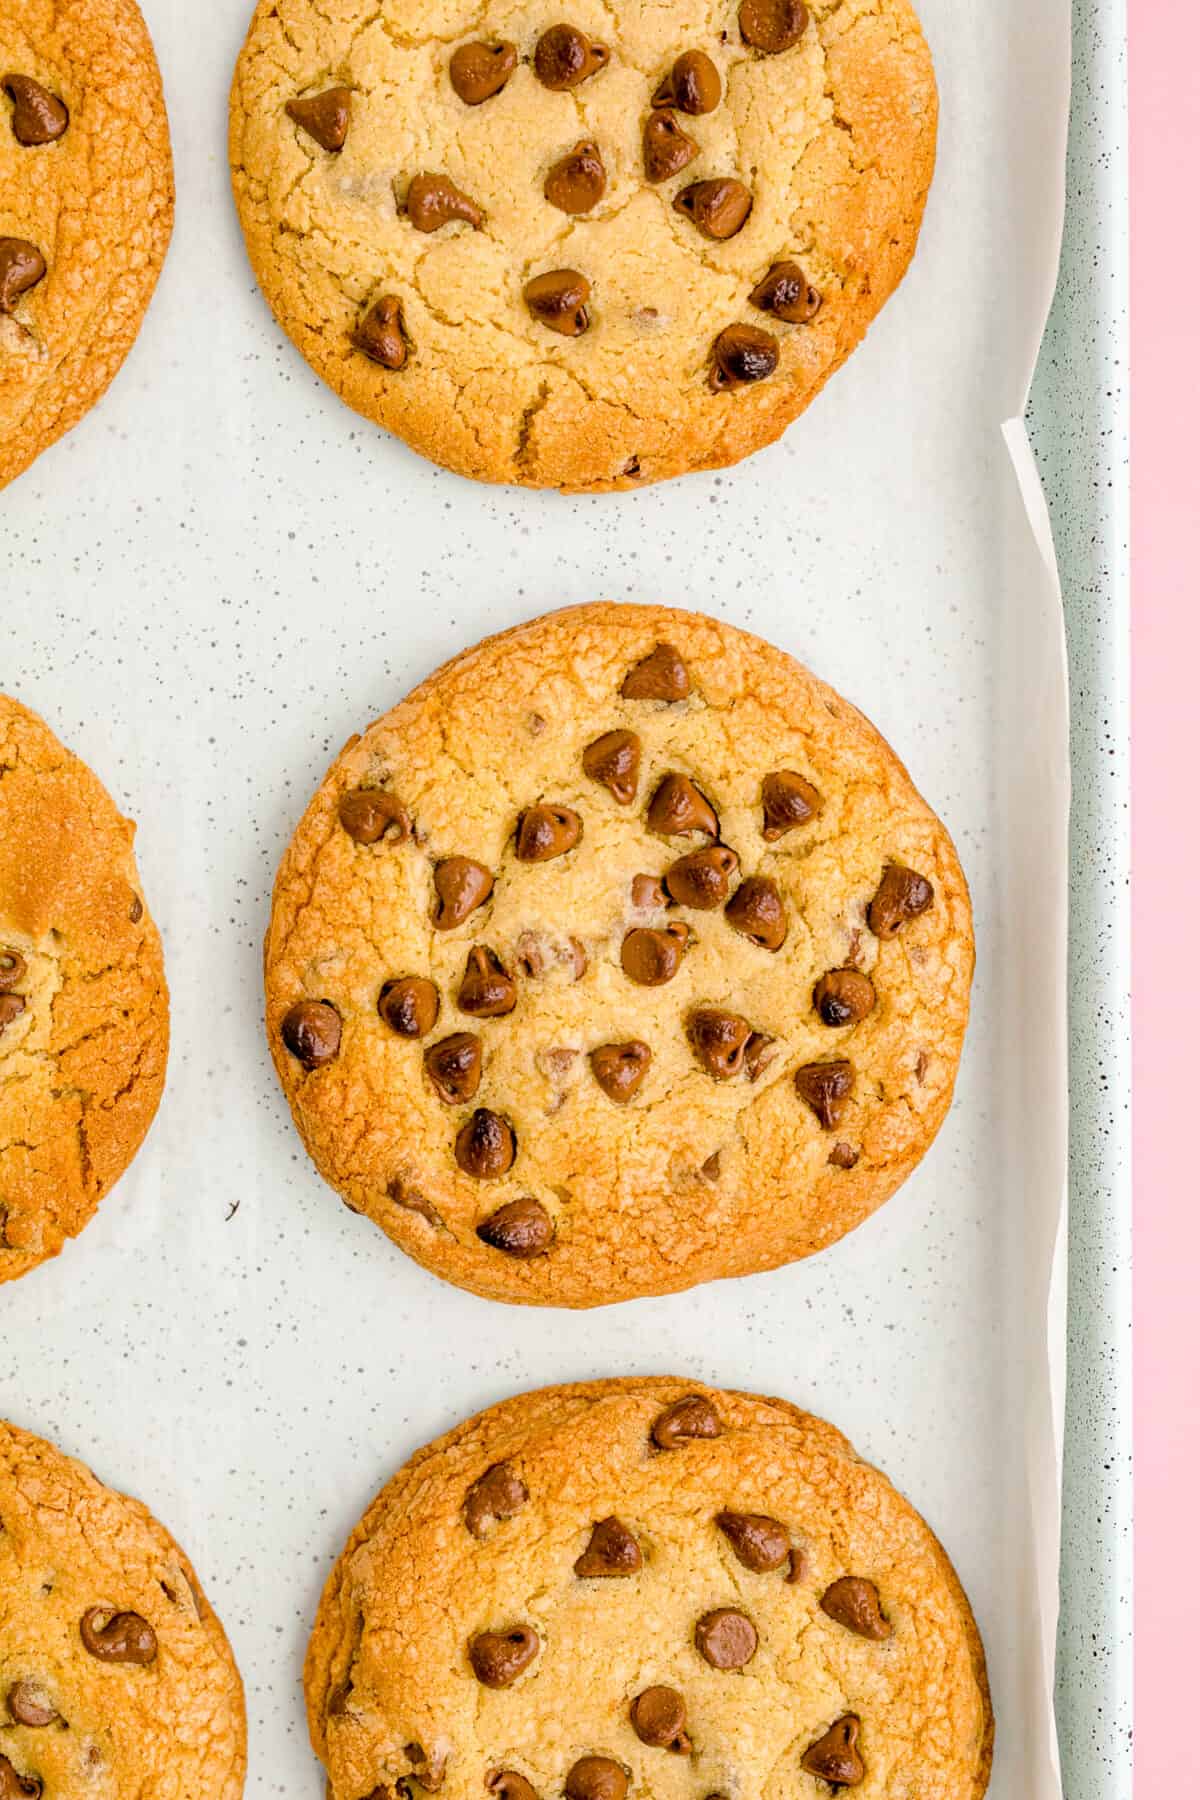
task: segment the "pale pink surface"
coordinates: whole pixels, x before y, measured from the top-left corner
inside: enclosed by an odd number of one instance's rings
[[[1200,890],[1199,784],[1196,777],[1200,644],[1200,321],[1200,11],[1192,0],[1130,0],[1132,160],[1135,1142],[1136,1785],[1139,1796],[1200,1796],[1200,1733],[1195,1730],[1200,1639],[1197,1626],[1196,1520],[1200,1505],[1200,1185],[1192,1158],[1198,1096],[1200,996],[1191,909]]]

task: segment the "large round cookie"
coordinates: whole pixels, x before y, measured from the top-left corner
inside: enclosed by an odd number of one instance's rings
[[[928,51],[909,1],[729,0],[648,5],[602,0],[439,0],[370,0],[259,0],[232,89],[230,138],[234,188],[254,269],[277,318],[318,373],[352,406],[446,467],[483,480],[595,490],[626,487],[733,462],[778,437],[860,340],[912,258],[934,161],[938,98]]]
[[[166,1072],[168,1008],[160,939],[142,895],[132,849],[134,825],[120,816],[98,779],[55,738],[44,722],[13,700],[0,695],[0,1282],[15,1278],[60,1251],[65,1240],[79,1233],[135,1154],[157,1109]]]
[[[484,1295],[582,1307],[771,1267],[826,1247],[882,1203],[921,1158],[948,1109],[967,1015],[973,948],[968,894],[951,842],[888,747],[858,712],[770,644],[710,619],[665,608],[593,605],[546,616],[460,655],[341,753],[305,814],[279,871],[266,955],[268,1030],[276,1065],[310,1154],[345,1199],[433,1270]]]
[[[14,1800],[235,1800],[242,1794],[247,1734],[241,1683],[228,1642],[181,1548],[141,1504],[106,1487],[87,1468],[40,1439],[0,1421],[0,1796]]]
[[[103,394],[133,344],[162,266],[172,226],[174,195],[169,136],[157,60],[135,0],[0,0],[0,489],[68,430]]]
[[[872,1800],[979,1800],[988,1783],[993,1735],[983,1652],[968,1603],[943,1551],[920,1517],[835,1429],[781,1401],[691,1387],[669,1379],[635,1379],[547,1389],[506,1402],[468,1421],[415,1456],[368,1509],[328,1580],[307,1657],[305,1683],[312,1743],[328,1773],[330,1800],[435,1792],[447,1800],[633,1800],[810,1800],[851,1789]]]

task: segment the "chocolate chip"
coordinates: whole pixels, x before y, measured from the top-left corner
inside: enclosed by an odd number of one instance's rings
[[[771,1572],[787,1562],[789,1548],[788,1534],[781,1524],[771,1516],[724,1511],[716,1515],[716,1524],[729,1541],[739,1562],[748,1569],[757,1573]]]
[[[666,985],[678,972],[688,940],[685,927],[673,926],[662,930],[650,928],[635,928],[626,934],[621,947],[621,965],[629,979],[640,985],[655,986]]]
[[[670,1687],[657,1685],[644,1690],[633,1700],[630,1710],[631,1721],[636,1734],[643,1743],[679,1754],[690,1754],[693,1745],[686,1729],[686,1706],[682,1695]]]
[[[526,810],[519,819],[516,836],[515,853],[517,860],[529,863],[544,862],[565,854],[579,842],[582,831],[582,821],[578,813],[566,807],[541,804]]]
[[[700,1166],[700,1175],[706,1180],[713,1182],[719,1181],[721,1165],[721,1153],[719,1149],[710,1155]]]
[[[495,952],[486,946],[476,946],[468,954],[464,975],[456,1000],[459,1010],[471,1016],[486,1018],[504,1016],[515,1009],[517,997],[516,985]]]
[[[589,1061],[597,1084],[610,1099],[620,1104],[629,1102],[640,1089],[650,1066],[651,1054],[649,1046],[638,1040],[599,1046],[590,1053]]]
[[[7,1699],[8,1711],[14,1722],[32,1729],[44,1728],[56,1722],[60,1716],[43,1687],[33,1680],[25,1679],[15,1683],[9,1691]]]
[[[768,877],[750,876],[743,881],[725,908],[725,917],[730,926],[759,946],[773,952],[781,947],[787,937],[787,921],[783,902],[775,882]]]
[[[0,1035],[12,1023],[23,1014],[26,1008],[26,998],[14,993],[0,994]]]
[[[735,852],[722,844],[685,854],[667,869],[664,880],[668,894],[678,904],[701,910],[715,910],[724,902],[728,894],[730,880],[738,868],[738,859]]]
[[[628,1777],[621,1765],[607,1757],[588,1755],[576,1761],[567,1773],[564,1785],[565,1800],[624,1800],[628,1790]]]
[[[463,221],[478,230],[484,220],[482,211],[447,175],[422,173],[412,178],[407,191],[405,210],[415,229],[423,233],[433,233],[450,222]]]
[[[875,1641],[884,1641],[892,1635],[892,1626],[883,1614],[877,1589],[873,1583],[861,1577],[845,1576],[834,1581],[825,1591],[820,1600],[821,1609],[831,1618],[858,1636]]]
[[[11,315],[18,299],[41,282],[46,275],[46,263],[41,253],[35,245],[27,240],[11,237],[0,237],[0,314]]]
[[[530,1260],[544,1253],[555,1239],[554,1223],[543,1205],[534,1197],[524,1197],[504,1204],[489,1216],[477,1229],[476,1235],[486,1244],[517,1260]]]
[[[920,915],[933,904],[934,888],[925,877],[899,863],[891,863],[886,866],[879,886],[868,908],[867,919],[869,927],[876,936],[886,939],[893,938],[908,921]]]
[[[35,1777],[24,1777],[20,1776],[9,1759],[0,1753],[0,1800],[40,1800],[43,1790],[41,1781]]]
[[[816,982],[813,992],[813,1003],[822,1022],[828,1027],[835,1028],[857,1024],[869,1015],[875,1004],[875,991],[870,979],[859,971],[849,968],[843,968],[828,972]]]
[[[420,1743],[406,1744],[404,1753],[409,1759],[413,1779],[428,1792],[435,1793],[443,1787],[449,1753],[444,1749],[428,1754]],[[397,1784],[397,1793],[403,1793],[403,1784]]]
[[[724,1010],[712,1008],[701,1008],[691,1013],[687,1025],[687,1034],[698,1061],[714,1079],[727,1080],[738,1074],[742,1068],[746,1045],[752,1034],[752,1028],[744,1018]]]
[[[351,117],[352,91],[344,86],[336,86],[319,95],[297,98],[287,103],[286,112],[325,151],[333,153],[340,152],[346,140]]]
[[[478,105],[500,92],[504,87],[517,67],[518,57],[515,45],[506,41],[494,43],[476,41],[458,47],[449,59],[448,73],[451,84],[459,98],[469,105]]]
[[[12,948],[2,948],[0,952],[0,993],[6,993],[12,990],[25,976],[27,969],[26,959],[21,953]]]
[[[709,386],[714,393],[735,390],[768,378],[777,368],[779,356],[778,345],[771,335],[753,326],[732,325],[719,333],[713,344]]]
[[[591,292],[590,280],[576,270],[563,269],[544,273],[533,278],[524,286],[523,295],[526,305],[532,316],[549,329],[561,335],[575,337],[586,331],[590,322],[586,304]]]
[[[836,1787],[857,1786],[865,1779],[866,1769],[857,1748],[860,1726],[860,1719],[855,1714],[846,1714],[806,1750],[801,1759],[801,1768]]]
[[[510,1770],[494,1770],[485,1777],[485,1787],[500,1800],[539,1800],[536,1791],[528,1780],[517,1772]]]
[[[684,835],[697,831],[715,839],[719,834],[719,824],[713,807],[689,777],[671,772],[662,778],[652,798],[647,813],[647,823],[650,830],[664,836]]]
[[[403,1176],[397,1176],[389,1182],[386,1190],[388,1199],[401,1208],[415,1213],[436,1229],[445,1229],[444,1222],[436,1208],[424,1193]],[[343,1195],[343,1201],[352,1211],[361,1212],[363,1208],[353,1205]]]
[[[408,347],[405,335],[402,302],[395,296],[385,295],[378,299],[359,322],[354,335],[354,343],[371,359],[389,370],[398,371],[404,367],[408,358]]]
[[[664,908],[668,903],[668,895],[661,879],[647,874],[641,874],[634,877],[631,884],[631,899],[633,907],[640,911],[649,911]]]
[[[548,174],[544,186],[545,197],[554,206],[570,215],[583,214],[595,207],[603,197],[607,184],[606,170],[597,145],[593,140],[581,140],[572,150],[553,165]]]
[[[356,789],[344,793],[339,800],[338,811],[341,825],[353,841],[361,845],[371,845],[377,842],[390,830],[395,831],[396,841],[404,841],[411,833],[411,822],[405,809],[394,795],[382,789]]]
[[[627,673],[620,689],[621,697],[627,699],[646,699],[673,702],[685,699],[689,695],[691,685],[687,667],[678,651],[671,645],[659,642],[651,653],[633,666]]]
[[[807,1558],[804,1551],[796,1546],[789,1551],[788,1562],[789,1568],[785,1581],[789,1584],[797,1584],[804,1580],[807,1573]]]
[[[482,1056],[480,1039],[473,1034],[462,1032],[451,1035],[426,1050],[424,1057],[424,1066],[439,1098],[448,1104],[465,1103],[474,1098],[480,1083]]]
[[[763,838],[770,842],[776,841],[787,833],[811,819],[820,810],[821,798],[817,789],[796,771],[780,770],[767,775],[762,782]]]
[[[439,862],[432,873],[436,898],[432,920],[435,929],[444,931],[457,927],[491,896],[494,884],[491,872],[476,860],[463,856],[452,856]]]
[[[751,1082],[756,1082],[779,1053],[779,1047],[775,1039],[766,1033],[754,1032],[746,1044],[744,1064],[748,1076]]]
[[[810,284],[799,265],[793,261],[782,261],[772,265],[766,276],[755,286],[750,295],[751,305],[788,323],[808,323],[816,316],[821,304],[821,297],[817,289]]]
[[[12,129],[17,142],[24,147],[38,147],[57,141],[65,134],[69,121],[69,112],[65,104],[37,81],[22,74],[11,72],[4,76],[1,84],[13,102]]]
[[[155,1631],[148,1621],[134,1611],[114,1612],[103,1606],[94,1606],[81,1616],[79,1627],[81,1639],[88,1653],[101,1662],[149,1666],[156,1660],[158,1648]]]
[[[794,1079],[797,1094],[808,1106],[824,1129],[829,1130],[839,1123],[854,1085],[853,1065],[844,1060],[807,1064],[797,1070]]]
[[[540,1647],[538,1634],[528,1625],[517,1625],[505,1631],[487,1631],[479,1634],[470,1642],[468,1653],[472,1668],[478,1680],[487,1687],[496,1689],[509,1687],[535,1658]]]
[[[721,78],[714,63],[703,51],[691,50],[681,54],[655,92],[652,101],[653,107],[672,107],[693,116],[710,113],[719,105],[722,94]]]
[[[511,1519],[529,1501],[528,1489],[509,1463],[503,1462],[493,1465],[481,1475],[468,1491],[463,1508],[465,1524],[473,1537],[482,1538],[497,1524]]]
[[[417,976],[406,976],[388,980],[381,989],[377,1003],[379,1015],[393,1032],[410,1039],[419,1039],[428,1035],[436,1023],[440,1007],[440,999],[436,985],[429,979]]]
[[[696,1646],[702,1656],[714,1669],[729,1670],[741,1668],[753,1657],[758,1645],[758,1634],[753,1624],[745,1614],[733,1608],[720,1608],[705,1614],[697,1623],[694,1634]]]
[[[140,922],[144,913],[144,906],[140,896],[134,895],[130,903],[128,916],[131,923],[136,924]]]
[[[639,1571],[642,1566],[642,1553],[636,1537],[617,1516],[610,1516],[594,1524],[587,1547],[575,1561],[574,1572],[579,1578],[615,1578],[629,1576]]]
[[[802,36],[808,22],[808,10],[802,0],[741,0],[738,17],[740,31],[744,41],[752,47],[770,54],[777,54],[791,48]]]
[[[687,1440],[696,1439],[712,1439],[722,1435],[724,1427],[713,1403],[703,1396],[692,1395],[675,1402],[658,1417],[651,1430],[652,1441],[661,1449],[674,1449]]]
[[[682,128],[671,113],[657,111],[650,114],[643,127],[643,161],[646,180],[653,184],[661,183],[679,173],[692,162],[699,153],[699,145]]]
[[[717,178],[691,184],[678,194],[673,203],[675,210],[692,221],[703,237],[716,241],[726,241],[738,233],[746,223],[753,205],[753,196],[743,183],[733,178]]]
[[[860,1153],[849,1144],[844,1142],[837,1142],[829,1153],[827,1160],[829,1164],[843,1170],[849,1170],[855,1167],[860,1157]]]
[[[590,39],[583,31],[566,24],[558,24],[547,30],[539,39],[534,52],[534,71],[542,85],[554,91],[573,88],[606,66],[610,54],[607,47]]]
[[[641,742],[635,734],[626,730],[615,730],[604,734],[586,747],[582,755],[582,765],[585,775],[610,791],[619,804],[628,805],[636,798],[641,756]]]
[[[516,1140],[511,1126],[506,1119],[486,1108],[478,1108],[461,1128],[455,1140],[455,1160],[466,1174],[481,1180],[497,1179],[507,1173],[512,1166],[516,1156]]]
[[[339,1053],[342,1034],[342,1020],[335,1007],[329,1001],[302,1001],[294,1005],[285,1015],[281,1023],[281,1037],[285,1047],[307,1070],[312,1071],[333,1061]]]

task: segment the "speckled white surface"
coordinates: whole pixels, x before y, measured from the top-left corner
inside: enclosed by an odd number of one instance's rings
[[[1062,947],[1056,904],[1065,880],[1061,615],[1026,521],[999,426],[1022,411],[1060,207],[1066,0],[1029,0],[1002,10],[978,0],[924,0],[944,95],[941,165],[915,270],[863,348],[782,444],[732,472],[620,498],[569,500],[474,487],[428,467],[338,406],[279,337],[247,273],[229,200],[222,144],[224,91],[248,8],[239,0],[145,0],[164,66],[178,155],[180,228],[159,296],[131,361],[104,406],[0,499],[6,606],[0,685],[42,710],[137,819],[144,884],[166,938],[175,1034],[166,1101],[143,1156],[76,1247],[0,1296],[0,1413],[46,1433],[146,1499],[187,1545],[231,1633],[249,1688],[253,1800],[323,1793],[306,1741],[298,1677],[307,1629],[327,1567],[366,1500],[413,1449],[469,1410],[541,1381],[652,1369],[782,1393],[830,1416],[912,1496],[944,1540],[976,1604],[991,1663],[999,1725],[995,1800],[1050,1800],[1056,1792],[1034,1585],[1055,1554],[1053,1519],[1032,1528],[1028,1483],[1047,1481],[1046,1283],[1061,1191]],[[981,971],[959,1095],[947,1128],[917,1176],[874,1220],[824,1257],[771,1275],[581,1317],[503,1309],[440,1286],[342,1208],[307,1164],[274,1083],[260,1029],[260,947],[276,860],[320,772],[344,739],[465,642],[544,607],[601,596],[679,601],[761,630],[807,661],[876,719],[955,833],[976,897]],[[1032,1418],[1041,1464],[1026,1455]]]

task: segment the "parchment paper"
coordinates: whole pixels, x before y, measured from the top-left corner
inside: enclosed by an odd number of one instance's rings
[[[910,1495],[945,1542],[978,1611],[999,1715],[994,1800],[1052,1800],[1059,1792],[1051,1711],[1064,1318],[1056,1265],[1064,1206],[1067,707],[1059,599],[1043,511],[1020,420],[1058,261],[1069,61],[1067,0],[923,0],[944,103],[939,168],[916,266],[863,347],[781,444],[733,470],[627,496],[573,500],[477,487],[435,470],[339,406],[284,341],[252,286],[227,190],[223,103],[250,0],[143,0],[163,63],[178,161],[180,223],[165,278],[138,346],[105,404],[0,499],[0,687],[42,711],[137,819],[144,884],[166,940],[174,1025],[168,1094],[136,1166],[62,1259],[0,1292],[0,1414],[46,1434],[149,1503],[187,1546],[231,1634],[247,1684],[251,1726],[250,1797],[323,1795],[307,1745],[298,1670],[321,1582],[362,1506],[413,1450],[462,1416],[515,1390],[555,1380],[659,1370],[786,1395],[833,1420]],[[679,602],[751,627],[797,654],[877,721],[954,833],[974,891],[980,956],[972,1026],[953,1114],[921,1170],[871,1222],[823,1256],[773,1274],[585,1315],[501,1308],[437,1283],[341,1206],[308,1165],[276,1088],[261,1033],[261,949],[274,866],[314,784],[343,741],[459,647],[543,608],[605,596]]]

